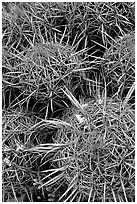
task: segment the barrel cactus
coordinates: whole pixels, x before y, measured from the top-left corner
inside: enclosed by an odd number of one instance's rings
[[[56,136],[54,138],[54,143],[59,147],[51,161],[52,164],[55,169],[54,176],[51,177],[53,187],[51,191],[52,192],[55,185],[55,194],[58,198],[59,201],[86,201],[99,202],[106,201],[110,202],[117,201],[134,201],[135,192],[134,191],[134,175],[135,171],[134,168],[135,126],[134,110],[129,105],[123,106],[122,101],[108,98],[106,99],[101,99],[97,101],[91,99],[87,100],[82,100],[81,105],[81,110],[74,107],[65,112],[61,124],[64,120],[64,125],[58,129]],[[62,186],[66,184],[68,186],[65,191],[58,192],[58,186]],[[58,179],[62,181],[53,183],[54,179]],[[44,184],[45,185],[50,182]]]
[[[49,42],[42,44],[38,44],[28,50],[23,61],[23,64],[19,65],[18,70],[19,68],[20,74],[20,81],[19,81],[22,90],[26,96],[30,95],[34,98],[40,100],[56,97],[58,97],[62,98],[62,93],[60,89],[60,87],[64,84],[70,85],[70,83],[73,77],[74,73],[73,71],[77,68],[81,68],[81,62],[78,54],[75,54],[75,53],[72,47],[68,45],[69,44],[64,45],[60,43],[50,43]]]
[[[119,87],[129,90],[133,81],[135,81],[135,32],[133,31],[131,32],[122,36],[117,37],[119,38],[113,39],[113,41],[109,44],[111,45],[110,48],[106,49],[104,56],[105,63],[103,65],[104,70],[107,76],[110,77],[110,78],[112,82],[112,86],[115,87],[115,86],[119,88]]]
[[[39,174],[35,172],[40,168],[41,156],[37,150],[36,146],[43,142],[41,142],[41,139],[44,143],[45,134],[44,138],[39,131],[35,132],[29,129],[37,123],[37,121],[34,117],[23,110],[17,108],[13,110],[3,110],[3,116],[2,120],[3,124],[3,129],[2,158],[2,162],[3,166],[2,171],[2,176],[3,184],[2,182],[3,194],[3,200],[4,202],[14,198],[17,203],[17,198],[26,194],[33,186],[34,190],[40,184],[36,181],[40,180],[38,178]],[[30,196],[27,194],[28,198]]]
[[[54,107],[58,106],[59,107],[66,107],[66,102],[64,98],[64,95],[61,89],[64,85],[68,86],[74,92],[77,88],[80,90],[84,82],[83,77],[83,71],[81,71],[81,67],[83,69],[87,67],[87,63],[82,56],[85,51],[86,50],[82,50],[78,52],[75,51],[76,47],[75,46],[71,46],[67,43],[60,42],[51,42],[41,43],[34,45],[18,57],[20,61],[13,67],[9,67],[3,75],[3,80],[4,88],[10,85],[15,88],[18,88],[23,96],[24,100],[22,102],[32,99],[34,103],[41,104],[45,106],[49,111],[49,106],[52,112],[54,111]]]

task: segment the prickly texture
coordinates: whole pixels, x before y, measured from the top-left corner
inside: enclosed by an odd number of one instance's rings
[[[104,55],[105,61],[105,62],[103,65],[104,71],[106,74],[106,76],[110,77],[114,86],[116,86],[120,87],[120,85],[128,89],[130,88],[133,82],[134,80],[135,82],[135,32],[133,31],[131,32],[122,36],[120,36],[111,42],[111,44],[110,48],[107,49]]]
[[[97,103],[96,101],[91,101],[83,105],[85,113],[83,115],[81,112],[74,108],[66,112],[66,113],[62,119],[69,123],[74,127],[70,129],[66,127],[59,129],[54,142],[61,144],[69,144],[61,150],[57,152],[54,158],[57,162],[58,167],[66,166],[67,167],[64,174],[65,179],[69,187],[73,179],[73,191],[76,187],[78,194],[74,201],[77,201],[78,197],[81,196],[81,201],[87,201],[88,199],[91,201],[111,201],[123,199],[125,201],[130,201],[134,200],[134,187],[133,189],[134,181],[134,141],[135,137],[134,122],[134,111],[128,106],[123,109],[121,102],[110,99]]]
[[[37,187],[37,183],[33,186],[35,180],[38,179],[38,175],[36,172],[36,167],[38,171],[40,164],[40,158],[37,153],[32,151],[36,145],[41,143],[41,139],[40,133],[29,129],[36,123],[36,119],[34,117],[23,110],[16,109],[9,110],[3,110],[3,116],[2,120],[3,124],[2,132],[3,136],[2,153],[3,153],[2,162],[3,166],[2,170],[2,174],[3,186],[2,184],[3,192],[3,201],[8,200],[16,195],[18,198],[24,194],[32,187],[34,188]],[[37,141],[36,137],[40,138]]]
[[[25,96],[29,96],[38,100],[47,99],[55,95],[59,95],[62,97],[61,89],[60,89],[62,85],[66,85],[70,83],[74,75],[72,72],[77,67],[81,67],[80,63],[79,56],[74,54],[74,52],[70,46],[57,43],[47,43],[43,44],[38,44],[28,50],[20,63],[13,68],[11,72],[5,73],[4,78],[7,83],[13,83],[15,87],[19,87],[22,92],[23,92]],[[13,79],[13,74],[14,76],[14,82]]]
[[[130,58],[133,64],[134,62],[135,64],[135,32],[133,31],[127,34],[124,34],[124,36],[120,36],[114,40],[113,40],[112,44],[109,49],[108,49],[104,55],[104,57],[108,58],[108,59],[113,61],[120,60],[120,58],[129,60]]]

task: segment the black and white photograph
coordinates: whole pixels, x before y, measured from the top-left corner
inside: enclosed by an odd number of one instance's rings
[[[2,116],[2,202],[135,202],[135,2],[129,1],[65,1],[34,1],[18,2],[5,1],[1,2],[2,19],[2,86],[1,90]]]

